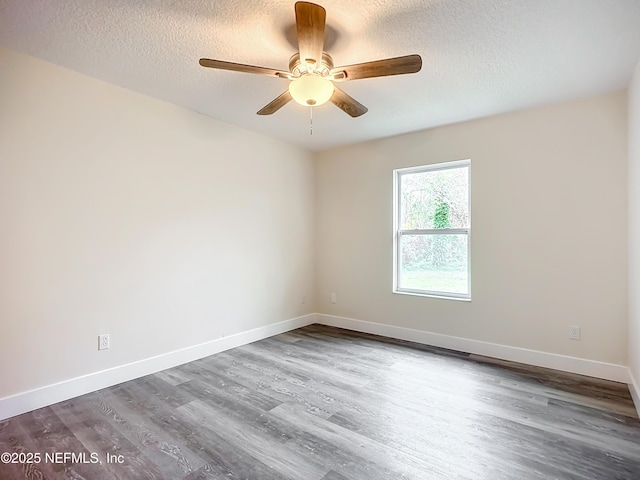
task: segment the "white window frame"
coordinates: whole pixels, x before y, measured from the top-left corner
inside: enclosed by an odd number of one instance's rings
[[[394,239],[393,244],[393,293],[471,301],[471,159],[454,161],[393,170],[394,177],[393,186],[394,199],[393,218]],[[403,175],[451,169],[468,167],[468,201],[469,223],[466,228],[427,229],[407,230],[400,229],[402,200],[401,195],[402,180]],[[398,284],[400,273],[401,264],[400,260],[401,256],[400,248],[402,235],[435,235],[451,234],[467,235],[467,294],[458,293],[404,288],[400,288]]]

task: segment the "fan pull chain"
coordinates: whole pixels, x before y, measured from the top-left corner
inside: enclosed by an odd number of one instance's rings
[[[313,133],[313,109],[314,108],[310,107],[310,134],[312,137]]]

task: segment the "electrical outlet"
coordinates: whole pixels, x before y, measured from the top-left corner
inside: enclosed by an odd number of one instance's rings
[[[330,302],[334,304],[337,303],[337,297],[336,293],[331,293],[330,296]]]
[[[581,330],[580,326],[577,326],[573,325],[575,326],[570,326],[569,333],[569,338],[573,340],[580,340],[581,336]]]
[[[101,350],[109,349],[110,347],[110,335],[108,334],[103,334],[98,336],[98,341],[99,339],[98,345],[98,349]]]

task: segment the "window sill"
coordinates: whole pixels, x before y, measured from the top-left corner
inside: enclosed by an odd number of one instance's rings
[[[467,297],[449,296],[445,294],[425,293],[406,291],[393,290],[392,293],[401,295],[405,295],[423,297],[434,298],[439,299],[459,301],[467,302],[471,302],[471,297]]]

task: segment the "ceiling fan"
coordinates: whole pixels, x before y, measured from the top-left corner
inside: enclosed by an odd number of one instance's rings
[[[329,101],[352,117],[359,117],[369,110],[333,83],[366,78],[415,73],[421,70],[422,58],[416,54],[339,67],[334,67],[332,57],[323,51],[325,30],[326,12],[323,7],[309,2],[296,2],[295,7],[296,23],[299,51],[290,58],[288,72],[275,69],[203,58],[198,61],[204,67],[258,74],[291,80],[287,90],[256,113],[260,115],[271,115],[292,100],[306,106],[319,106]]]

